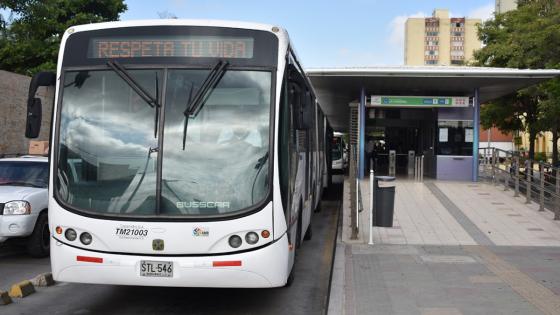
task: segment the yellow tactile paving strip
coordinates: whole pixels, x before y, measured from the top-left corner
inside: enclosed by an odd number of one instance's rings
[[[519,270],[512,265],[501,259],[486,247],[482,246],[464,246],[467,251],[478,256],[483,264],[492,272],[504,282],[508,284],[511,288],[527,301],[533,305],[545,314],[555,315],[560,314],[560,297]]]

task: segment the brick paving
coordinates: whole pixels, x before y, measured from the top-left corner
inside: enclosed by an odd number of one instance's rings
[[[346,200],[340,237],[335,262],[332,287],[342,286],[331,291],[330,314],[409,314],[432,315],[489,314],[560,314],[560,223],[554,220],[551,212],[539,212],[536,204],[525,204],[524,198],[514,198],[513,193],[491,185],[454,182],[428,181],[421,183],[405,180],[397,180],[394,228],[374,228],[374,245],[367,245],[369,235],[368,222],[369,198],[367,181],[362,182],[364,210],[360,215],[360,240],[348,240],[348,206],[350,200]]]

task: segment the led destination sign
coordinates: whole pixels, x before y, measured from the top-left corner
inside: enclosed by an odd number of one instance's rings
[[[162,36],[136,37],[102,38],[92,38],[89,43],[88,58],[125,58],[148,57],[181,57],[204,58],[235,58],[248,59],[253,58],[254,39],[247,37],[200,36]]]

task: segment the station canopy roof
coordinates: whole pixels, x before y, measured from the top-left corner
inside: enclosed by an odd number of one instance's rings
[[[327,116],[334,130],[339,131],[346,131],[349,123],[349,103],[359,100],[361,90],[363,86],[367,97],[374,95],[447,96],[474,96],[474,90],[478,87],[481,104],[512,93],[518,90],[555,77],[560,75],[560,70],[525,70],[502,68],[470,67],[460,67],[390,66],[388,67],[329,68],[308,69],[306,72],[314,87],[321,107]]]

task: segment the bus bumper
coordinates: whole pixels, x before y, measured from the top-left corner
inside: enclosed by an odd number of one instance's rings
[[[289,251],[287,237],[285,234],[281,239],[261,249],[237,254],[198,257],[142,256],[98,253],[68,246],[51,238],[51,261],[53,276],[56,281],[83,283],[125,285],[184,287],[260,288],[267,287],[277,287],[285,285],[289,271]],[[140,275],[140,264],[142,260],[173,262],[173,277],[146,277]]]

